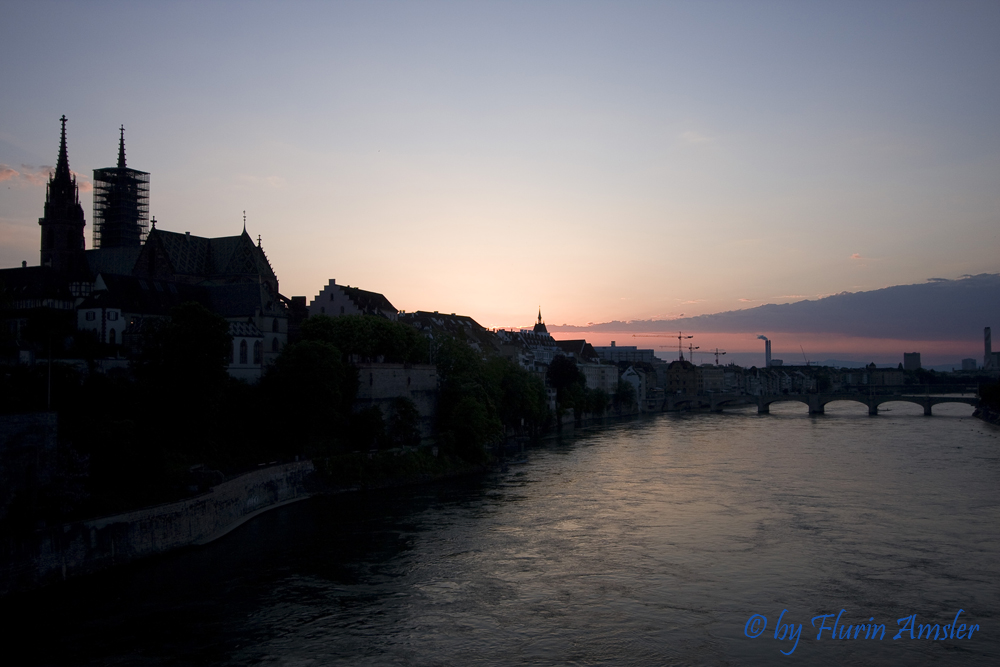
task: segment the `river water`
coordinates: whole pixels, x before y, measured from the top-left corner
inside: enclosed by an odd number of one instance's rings
[[[941,405],[927,418],[918,406],[891,404],[874,418],[859,404],[828,405],[826,416],[807,416],[805,405],[777,404],[767,416],[754,413],[659,415],[549,441],[529,451],[529,462],[483,476],[421,487],[313,499],[268,512],[213,544],[160,557],[3,603],[6,664],[315,665],[712,664],[996,664],[1000,657],[1000,450],[1000,430],[971,418],[968,405]],[[959,631],[978,624],[971,639],[896,639],[898,619],[916,614],[916,624],[949,625],[960,608]],[[885,624],[884,639],[832,639],[830,629],[816,640],[818,626],[832,626],[840,612],[838,627]],[[747,624],[753,613],[766,616],[767,626],[757,639]],[[781,610],[786,640],[774,638]]]

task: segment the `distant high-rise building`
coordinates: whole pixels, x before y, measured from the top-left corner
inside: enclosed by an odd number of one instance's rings
[[[904,353],[903,358],[903,364],[904,370],[917,370],[921,368],[921,356],[919,352],[913,352],[911,353]]]
[[[771,340],[765,340],[765,368],[769,368],[772,364],[771,349]]]
[[[984,346],[985,350],[984,361],[984,368],[987,370],[992,370],[993,364],[993,356],[991,346],[991,327],[984,327]]]
[[[124,143],[124,129],[122,125],[117,168],[94,169],[94,209],[93,248],[106,248],[139,247],[148,234],[149,211],[148,205],[149,173],[127,168]]]
[[[83,209],[79,202],[77,182],[69,170],[66,140],[66,118],[64,114],[60,120],[62,124],[60,146],[56,167],[48,182],[43,217],[38,220],[41,230],[40,264],[51,268],[60,275],[73,276],[87,272],[84,235],[85,222]]]

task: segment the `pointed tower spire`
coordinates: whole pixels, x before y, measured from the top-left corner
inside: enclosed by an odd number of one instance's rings
[[[246,213],[244,209],[243,214],[243,233],[246,234]]]
[[[56,168],[48,182],[44,207],[44,216],[38,220],[41,227],[41,265],[50,267],[60,274],[78,276],[86,272],[85,246],[83,232],[85,224],[83,210],[79,202],[77,184],[69,169],[66,133],[67,118],[63,115],[60,119],[61,125],[61,136]]]
[[[546,334],[548,333],[542,318],[541,310],[539,305],[538,318],[534,327],[533,330],[536,333],[542,333]]]
[[[125,147],[124,140],[124,129],[123,124],[120,128],[120,141],[118,159],[118,168],[122,169],[126,167]]]
[[[70,179],[70,173],[68,165],[68,159],[66,137],[66,125],[67,119],[65,115],[60,117],[61,124],[61,138],[59,152],[55,172],[52,177],[52,182],[64,180],[68,182]]]

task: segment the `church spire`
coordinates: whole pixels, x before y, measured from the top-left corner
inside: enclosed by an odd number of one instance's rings
[[[542,318],[541,310],[539,305],[538,318],[534,327],[533,330],[535,333],[544,334],[548,335],[547,329]]]
[[[79,202],[77,183],[69,168],[66,134],[66,118],[64,114],[60,119],[61,125],[61,136],[56,168],[48,181],[43,217],[38,220],[41,227],[41,265],[50,267],[59,273],[67,275],[83,275],[86,271],[85,247],[83,233],[85,224],[83,210]]]
[[[70,171],[68,165],[68,159],[66,137],[66,125],[67,119],[64,114],[60,119],[61,123],[61,138],[59,151],[56,168],[50,182],[64,181],[68,183],[71,178]]]
[[[56,168],[49,179],[46,198],[46,217],[53,218],[67,218],[67,210],[75,206],[79,206],[78,191],[75,177],[71,173],[68,164],[68,156],[66,134],[66,125],[67,119],[64,114],[60,119],[61,125],[61,134],[60,145]],[[68,216],[75,219],[75,214]]]
[[[126,167],[125,147],[124,140],[124,129],[123,124],[120,128],[120,141],[118,159],[118,168],[122,169]]]

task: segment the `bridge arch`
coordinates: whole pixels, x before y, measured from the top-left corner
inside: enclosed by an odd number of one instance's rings
[[[842,396],[838,396],[827,400],[820,400],[819,404],[822,411],[825,412],[826,407],[840,403],[849,405],[851,410],[857,409],[867,411],[871,414],[871,409],[869,403],[861,397]]]
[[[807,407],[811,407],[808,399],[800,395],[794,394],[780,394],[782,395],[764,396],[758,397],[758,413],[763,414],[769,413],[771,405],[779,403],[784,403],[788,402],[805,404]]]

